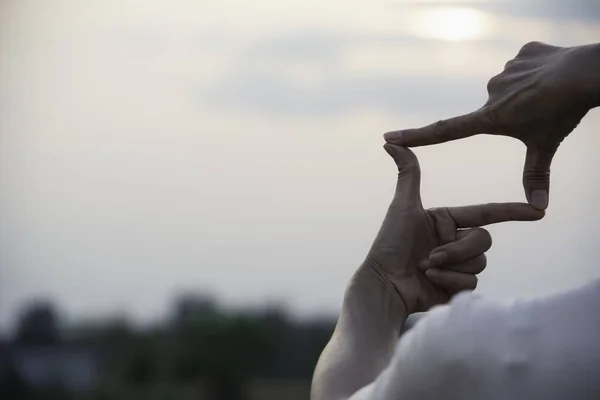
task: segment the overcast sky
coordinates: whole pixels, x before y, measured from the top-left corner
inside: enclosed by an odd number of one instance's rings
[[[299,314],[330,313],[339,309],[346,281],[365,256],[383,218],[395,186],[395,165],[382,149],[382,134],[388,130],[413,127],[477,109],[486,99],[486,84],[527,41],[540,40],[561,46],[600,41],[599,8],[596,1],[444,2],[418,7],[406,1],[295,0],[148,1],[8,0],[0,4],[0,327],[6,327],[18,306],[35,297],[50,297],[72,318],[124,312],[143,322],[164,315],[174,295],[183,290],[209,291],[229,305],[257,305],[279,300]],[[600,243],[599,112],[595,109],[562,145],[553,164],[550,208],[547,217],[539,223],[514,223],[490,228],[495,241],[477,291],[496,299],[552,294],[600,277]],[[422,196],[427,207],[495,201],[525,201],[520,181],[525,148],[512,139],[483,136],[416,151],[423,170]]]

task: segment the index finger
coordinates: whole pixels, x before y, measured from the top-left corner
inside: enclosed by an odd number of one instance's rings
[[[477,134],[484,133],[491,128],[491,123],[484,108],[474,112],[445,120],[441,120],[437,122],[418,129],[408,129],[388,132],[384,134],[384,138],[387,142],[407,147],[412,147],[436,144],[472,136]]]
[[[526,203],[490,203],[485,204],[457,207],[447,207],[448,212],[455,221],[457,228],[461,228],[478,227],[491,224],[512,221],[536,221],[542,219],[546,213],[542,210],[538,210]]]

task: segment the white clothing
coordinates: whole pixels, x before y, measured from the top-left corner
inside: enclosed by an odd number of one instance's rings
[[[457,295],[448,305],[435,307],[399,340],[391,362],[375,381],[354,394],[349,400],[447,400],[451,399],[520,400],[575,400],[600,399],[600,280],[579,289],[542,299],[516,301],[510,304],[498,304],[466,292]]]

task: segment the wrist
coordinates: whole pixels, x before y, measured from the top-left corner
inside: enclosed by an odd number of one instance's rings
[[[402,295],[394,283],[386,276],[385,272],[369,259],[367,259],[359,268],[355,273],[351,281],[369,287],[372,292],[378,292],[380,297],[385,301],[390,303],[392,307],[400,312],[405,316],[411,313],[407,306],[406,302]]]
[[[577,78],[584,95],[585,102],[590,104],[591,108],[600,106],[600,43],[584,45],[572,48],[574,57],[572,61],[575,65],[577,72]]]
[[[348,399],[361,388],[376,380],[379,375],[389,364],[393,356],[395,347],[407,317],[402,302],[382,277],[365,262],[354,274],[347,285],[338,321],[332,336],[316,366],[311,389],[311,399]]]
[[[340,322],[345,325],[350,321],[364,325],[365,332],[373,330],[370,335],[378,336],[380,340],[398,337],[409,314],[406,309],[401,298],[394,288],[373,269],[368,265],[362,265],[351,278],[345,293],[343,310],[340,317]]]

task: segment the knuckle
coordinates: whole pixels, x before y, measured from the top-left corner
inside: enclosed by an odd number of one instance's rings
[[[485,234],[485,238],[486,246],[489,248],[487,249],[491,248],[492,244],[493,244],[493,240],[491,235],[488,231],[484,229]]]
[[[504,71],[515,68],[520,62],[516,59],[511,59],[513,60],[509,60],[504,66]]]
[[[473,273],[476,274],[480,273],[485,270],[485,269],[487,265],[487,257],[483,254],[482,254],[475,259],[474,264],[474,269]]]
[[[522,46],[522,47],[519,52],[519,54],[526,54],[530,52],[539,49],[542,45],[543,47],[543,43],[538,41],[531,41]]]
[[[528,185],[535,186],[545,186],[549,184],[550,178],[550,171],[545,169],[533,168],[525,168],[523,174],[523,183]]]
[[[485,254],[481,254],[476,258],[477,266],[481,268],[482,271],[487,265],[487,257]]]
[[[484,271],[487,265],[487,257],[483,253],[465,262],[457,271],[469,274],[474,275],[478,274]]]
[[[446,120],[440,120],[433,124],[433,136],[438,140],[443,140],[445,136],[448,129],[448,121]]]
[[[500,74],[498,74],[490,79],[487,84],[487,91],[490,95],[494,92],[501,86],[501,82],[502,78]]]
[[[492,246],[492,237],[488,230],[482,228],[478,228],[478,234],[480,235],[481,239],[482,245],[488,249]],[[489,214],[484,218],[486,218],[490,221],[492,221],[492,216],[488,213],[485,214]]]

